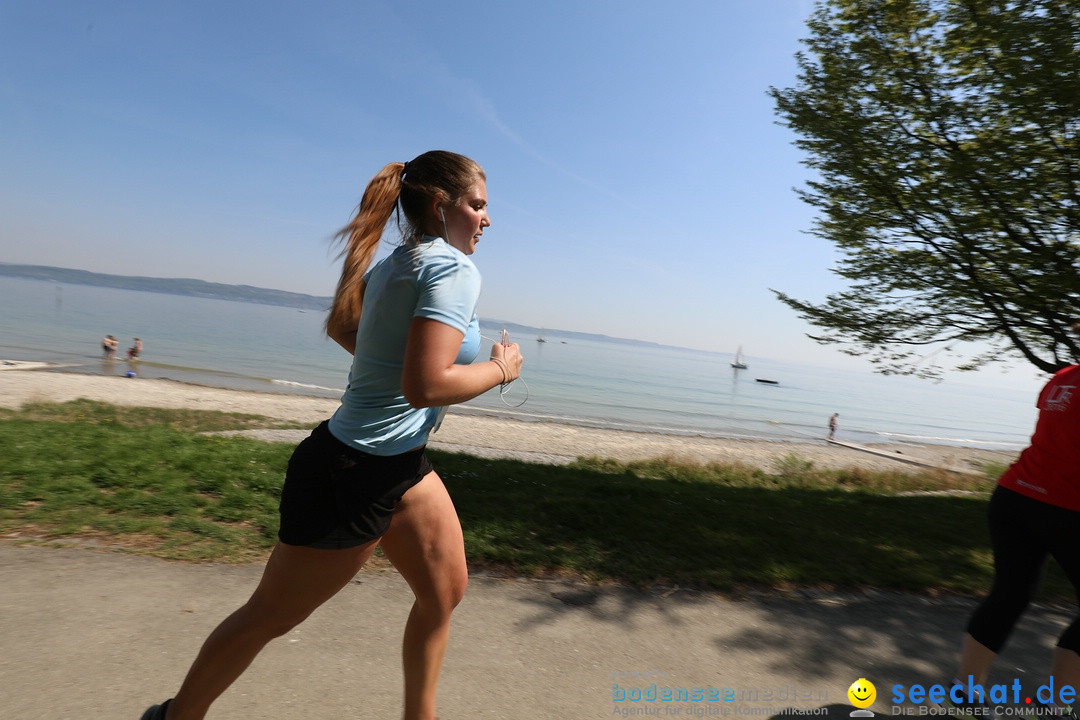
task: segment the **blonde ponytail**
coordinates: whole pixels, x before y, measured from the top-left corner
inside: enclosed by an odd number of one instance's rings
[[[359,318],[362,302],[360,291],[363,276],[375,254],[386,225],[397,203],[400,194],[405,164],[399,162],[386,165],[369,183],[365,190],[355,217],[337,234],[336,239],[345,243],[340,256],[344,258],[342,271],[332,305],[325,324],[326,332],[333,337],[337,333],[355,331]]]

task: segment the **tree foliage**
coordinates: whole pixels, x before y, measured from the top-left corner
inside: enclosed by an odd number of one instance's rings
[[[850,354],[867,355],[885,373],[939,374],[940,366],[922,361],[946,348],[964,370],[1017,354],[1046,372],[1080,359],[1080,342],[1069,330],[1080,317],[1080,9],[1076,0],[821,0],[810,19],[806,50],[797,54],[799,72],[796,88],[769,89],[783,123],[793,129],[815,175],[799,195],[819,211],[811,232],[836,244],[842,256],[834,270],[848,286],[817,304],[774,291],[780,299],[825,333],[811,336],[819,342],[838,343]]]

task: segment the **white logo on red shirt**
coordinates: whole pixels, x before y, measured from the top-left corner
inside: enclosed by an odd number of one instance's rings
[[[1051,389],[1047,397],[1047,403],[1046,410],[1051,411],[1063,411],[1067,409],[1076,385],[1061,385]]]

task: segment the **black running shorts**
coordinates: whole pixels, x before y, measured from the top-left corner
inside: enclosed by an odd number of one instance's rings
[[[394,511],[404,494],[433,469],[422,448],[393,456],[372,455],[347,446],[332,435],[324,421],[294,451],[289,461],[280,503],[280,527],[278,535],[282,543],[325,549],[341,549],[362,545],[379,538],[387,531]]]

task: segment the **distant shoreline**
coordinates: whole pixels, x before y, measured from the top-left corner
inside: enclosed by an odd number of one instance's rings
[[[217,283],[187,278],[163,278],[106,274],[77,269],[0,262],[0,276],[31,280],[163,294],[243,302],[326,312],[332,303],[332,297],[312,295],[281,290],[244,285]],[[534,327],[497,319],[481,318],[481,323],[489,326],[506,327],[514,338],[533,337],[541,333],[557,338],[581,340],[600,340],[605,342],[657,348],[673,348],[710,355],[725,356],[729,354],[634,339],[613,337],[602,334]]]
[[[81,270],[46,266],[0,263],[0,276],[87,286],[121,289],[191,297],[200,297],[326,311],[329,307],[333,298],[243,285],[233,285],[186,278],[161,278],[114,275]]]
[[[911,472],[919,468],[896,460],[916,461],[966,472],[979,469],[984,462],[1009,464],[1017,453],[937,445],[876,446],[884,454],[875,455],[821,441],[792,442],[768,439],[723,439],[604,429],[546,421],[530,421],[450,411],[440,431],[430,439],[432,448],[490,457],[509,457],[535,462],[562,463],[581,456],[609,458],[625,462],[652,459],[706,463],[740,463],[770,471],[790,455],[813,462],[816,467],[833,469],[858,468],[873,470]],[[330,416],[338,406],[339,400],[302,395],[264,393],[185,384],[169,380],[53,372],[19,363],[0,364],[0,406],[16,409],[29,402],[66,402],[83,397],[120,406],[166,407],[247,413],[313,426]],[[279,431],[272,439],[296,443],[307,431]]]

